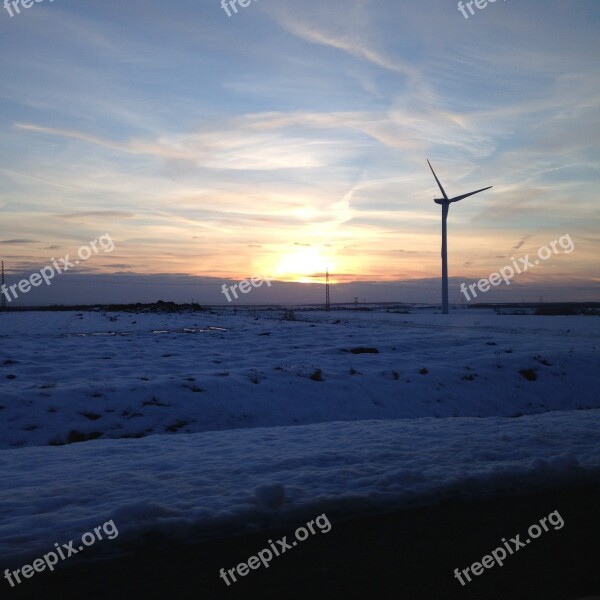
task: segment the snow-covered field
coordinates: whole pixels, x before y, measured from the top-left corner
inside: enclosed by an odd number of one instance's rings
[[[118,438],[350,420],[474,416],[517,416],[549,411],[600,407],[597,374],[600,366],[599,319],[592,317],[547,317],[503,316],[464,309],[448,319],[438,314],[405,315],[381,312],[297,313],[297,318],[307,321],[280,321],[279,312],[254,318],[251,313],[143,314],[41,312],[0,315],[3,337],[0,365],[2,392],[0,403],[0,447],[8,449],[34,445],[59,445],[89,437]],[[528,381],[521,370],[537,378]],[[355,353],[370,348],[379,351]]]
[[[0,314],[2,349],[0,356],[0,474],[3,492],[0,502],[0,556],[7,560],[35,556],[112,518],[120,531],[119,541],[132,540],[151,529],[173,537],[197,537],[212,531],[260,527],[326,509],[331,516],[416,503],[450,495],[494,493],[559,481],[596,478],[600,471],[600,355],[597,350],[600,320],[594,317],[499,316],[486,311],[460,310],[448,317],[423,311],[411,315],[383,311],[296,312],[297,321],[281,321],[278,312],[215,311],[191,314],[162,314],[46,312]]]

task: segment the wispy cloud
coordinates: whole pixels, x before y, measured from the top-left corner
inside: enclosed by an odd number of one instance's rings
[[[72,219],[91,218],[121,219],[119,218],[130,219],[136,216],[134,213],[123,211],[88,211],[86,212],[81,212],[65,214],[57,214],[59,218],[71,220]]]
[[[33,244],[38,242],[36,240],[26,239],[10,239],[6,240],[0,240],[0,244],[7,245],[16,245]]]
[[[595,193],[600,177],[597,156],[600,89],[594,2],[584,0],[567,9],[561,0],[546,0],[542,20],[537,5],[502,3],[476,20],[464,21],[453,4],[440,0],[424,3],[387,0],[289,0],[255,5],[234,23],[209,3],[186,0],[171,7],[136,0],[127,12],[108,1],[97,6],[41,5],[16,24],[4,22],[0,58],[2,114],[0,160],[3,185],[0,204],[3,245],[15,263],[47,262],[46,250],[76,247],[108,230],[119,243],[119,255],[96,263],[94,268],[233,276],[276,267],[287,254],[312,249],[337,258],[340,273],[375,279],[431,277],[439,273],[439,207],[431,202],[436,189],[424,159],[430,157],[448,190],[465,191],[492,184],[491,192],[450,211],[451,273],[488,275],[502,259],[568,232],[580,243],[568,262],[572,276],[594,278],[599,218]],[[550,268],[539,277],[555,276]]]

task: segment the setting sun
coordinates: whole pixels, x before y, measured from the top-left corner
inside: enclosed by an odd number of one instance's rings
[[[327,267],[330,271],[335,270],[335,263],[331,262],[330,258],[318,249],[314,248],[304,248],[283,255],[275,267],[273,275],[279,279],[306,283],[310,282],[314,282],[315,278],[322,278]]]

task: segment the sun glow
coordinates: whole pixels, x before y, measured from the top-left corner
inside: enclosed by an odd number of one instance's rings
[[[327,267],[331,273],[335,268],[335,264],[323,253],[319,249],[313,248],[304,248],[282,255],[274,270],[274,275],[277,279],[291,281],[308,283],[323,278]]]

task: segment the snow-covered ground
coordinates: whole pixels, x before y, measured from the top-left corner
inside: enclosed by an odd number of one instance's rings
[[[299,321],[280,321],[276,313],[118,314],[55,312],[0,314],[2,349],[0,356],[0,474],[3,492],[0,502],[0,556],[8,561],[39,555],[113,518],[119,530],[119,544],[153,530],[175,538],[199,537],[210,532],[260,527],[326,510],[329,516],[413,504],[441,497],[504,492],[548,483],[597,478],[600,473],[600,358],[597,349],[600,320],[593,317],[499,316],[481,311],[463,310],[447,316],[423,312],[413,315],[377,312],[296,312]]]
[[[277,313],[246,313],[152,314],[44,312],[0,315],[4,334],[0,359],[0,448],[17,448],[34,445],[57,445],[88,438],[131,438],[156,434],[183,433],[349,420],[474,416],[517,416],[549,411],[600,407],[598,370],[600,366],[599,319],[592,317],[548,317],[502,316],[465,309],[447,318],[436,313],[409,315],[380,312],[296,313],[302,321],[280,321]],[[379,352],[354,353],[373,348]]]

